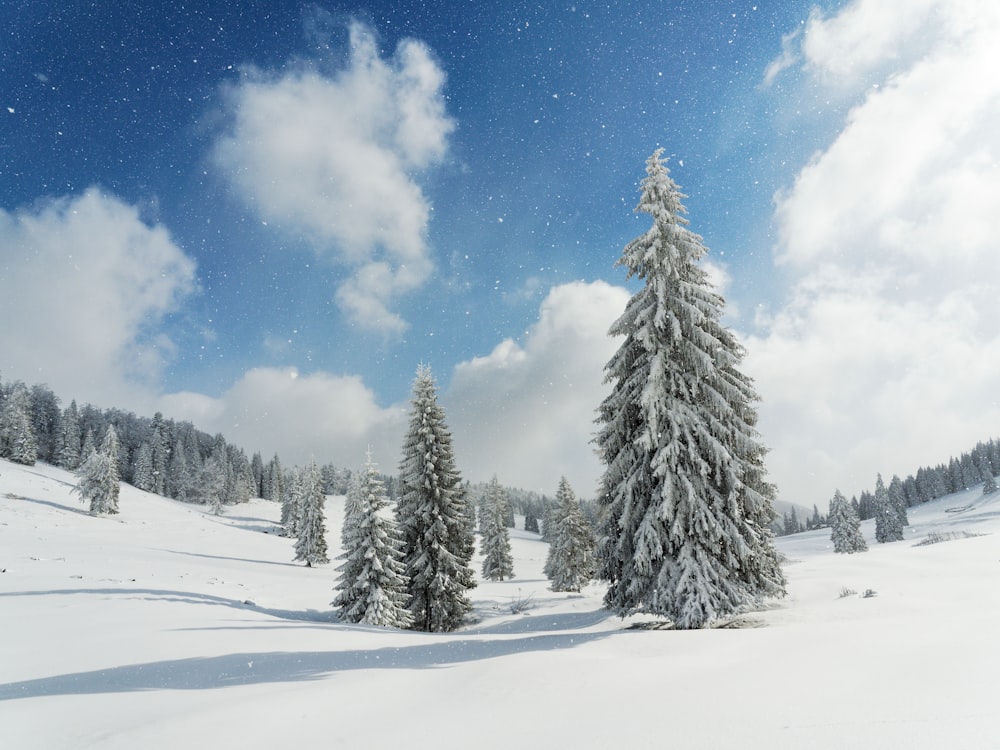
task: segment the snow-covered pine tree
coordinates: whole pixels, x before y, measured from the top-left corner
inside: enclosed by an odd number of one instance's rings
[[[595,571],[595,539],[590,523],[585,519],[567,478],[561,477],[556,496],[557,509],[553,539],[550,545],[544,569],[545,574],[552,582],[551,587],[552,591],[579,592],[592,578]]]
[[[873,503],[874,509],[876,540],[880,543],[895,542],[903,539],[903,528],[897,508],[892,503],[881,475],[878,473]]]
[[[152,451],[148,442],[143,442],[136,452],[132,472],[132,484],[138,489],[149,492],[153,492],[155,488],[152,455]]]
[[[63,411],[60,424],[60,438],[58,448],[58,465],[73,472],[79,467],[81,459],[81,447],[82,439],[78,407],[74,399],[67,408]]]
[[[264,498],[276,502],[284,502],[285,489],[284,474],[279,457],[276,453],[266,467],[266,475],[264,485]]]
[[[17,382],[4,402],[0,419],[0,455],[15,463],[30,466],[35,464],[38,454],[38,444],[31,422],[32,406],[31,393],[23,383]]]
[[[985,462],[980,468],[983,481],[983,495],[991,494],[997,491],[998,487],[994,475],[988,466]]]
[[[831,528],[831,539],[836,553],[851,553],[867,551],[868,548],[860,529],[860,521],[854,509],[838,489],[830,502],[829,513],[829,521]]]
[[[499,483],[497,477],[493,476],[484,493],[482,503],[482,540],[481,547],[484,557],[482,568],[482,576],[488,580],[501,581],[514,575],[512,554],[507,523],[508,511],[510,503],[506,493]]]
[[[363,561],[355,552],[362,544],[359,531],[362,517],[364,513],[361,479],[361,474],[354,474],[349,480],[345,499],[344,514],[341,530],[341,544],[342,552],[337,559],[344,561],[338,568],[338,579],[335,588],[338,593],[331,605],[338,609],[338,617],[345,622],[357,622],[363,609],[360,603],[361,595],[358,583],[361,576]]]
[[[329,562],[326,543],[324,509],[325,497],[322,492],[320,472],[314,460],[301,475],[300,484],[299,519],[297,525],[297,539],[295,560],[304,560],[307,567]]]
[[[167,491],[168,473],[171,455],[170,447],[171,441],[170,431],[161,413],[156,411],[150,425],[150,443],[152,466],[152,487],[150,491],[160,495],[165,495]]]
[[[340,593],[332,605],[339,608],[338,615],[345,621],[385,627],[405,628],[412,624],[412,616],[406,605],[409,599],[403,567],[401,544],[394,521],[382,512],[389,505],[385,488],[369,452],[364,470],[352,484],[345,510],[344,533],[342,539],[344,551],[338,588]]]
[[[687,228],[681,194],[669,174],[659,149],[649,159],[638,210],[652,215],[653,227],[626,246],[619,264],[645,283],[609,332],[625,339],[605,368],[613,390],[599,407],[596,444],[605,468],[601,489],[600,576],[611,583],[604,603],[622,616],[640,610],[666,615],[679,629],[696,628],[772,596],[784,595],[784,583],[769,526],[773,517],[773,487],[765,480],[764,452],[755,428],[757,395],[750,380],[737,370],[745,353],[733,334],[720,324],[724,300],[711,289],[707,273],[697,262],[707,252],[699,237]]]
[[[119,512],[118,498],[120,491],[120,481],[118,465],[120,448],[114,425],[108,425],[100,450],[92,450],[79,469],[79,481],[73,490],[81,495],[81,502],[88,500],[90,513],[94,515],[115,514]]]
[[[445,422],[445,414],[437,401],[436,384],[429,368],[421,364],[417,371],[413,386],[411,418],[405,439],[400,467],[397,517],[403,545],[405,573],[409,581],[409,607],[414,619],[413,628],[428,631],[448,631],[459,627],[472,605],[466,592],[476,585],[470,563],[472,554],[468,502],[454,459],[451,436]]]
[[[217,455],[213,454],[204,463],[198,473],[197,492],[197,501],[207,506],[214,515],[221,515],[223,511],[226,475],[225,469]]]
[[[301,472],[293,472],[287,484],[283,477],[280,483],[281,491],[280,490],[281,513],[280,521],[283,536],[296,537],[298,533],[302,495],[302,477]],[[279,485],[272,480],[272,490]]]
[[[895,511],[898,517],[900,526],[904,527],[909,525],[907,514],[903,483],[897,474],[893,476],[887,489],[890,505]]]
[[[524,530],[536,533],[539,533],[539,522],[533,505],[529,505],[526,510],[525,515]]]

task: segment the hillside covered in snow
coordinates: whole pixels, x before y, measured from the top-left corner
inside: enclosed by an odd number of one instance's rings
[[[331,607],[337,563],[307,568],[293,562],[293,541],[274,534],[281,507],[258,499],[229,509],[223,516],[122,485],[119,516],[91,517],[72,490],[75,476],[42,463],[29,468],[0,460],[0,747],[21,749],[213,747],[598,748],[676,746],[699,748],[996,748],[1000,730],[996,685],[1000,662],[994,623],[1000,607],[1000,493],[984,496],[980,487],[910,509],[904,542],[876,544],[872,520],[861,525],[871,551],[835,556],[827,528],[778,539],[790,595],[765,611],[748,613],[719,628],[675,632],[641,616],[620,620],[601,608],[604,585],[593,583],[580,594],[552,593],[542,572],[548,546],[535,533],[513,530],[514,579],[481,583],[472,591],[474,618],[453,634],[398,631],[338,623]],[[325,502],[331,554],[338,554],[343,497]]]

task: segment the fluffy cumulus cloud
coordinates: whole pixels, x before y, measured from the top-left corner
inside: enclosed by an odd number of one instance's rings
[[[836,138],[801,170],[790,189],[776,196],[777,260],[794,282],[786,305],[761,315],[762,333],[750,339],[748,367],[764,396],[761,427],[772,450],[770,466],[785,500],[823,505],[837,486],[849,494],[873,486],[876,473],[905,475],[923,464],[940,462],[995,434],[1000,412],[996,391],[1000,362],[1000,319],[995,314],[1000,292],[1000,257],[994,240],[1000,233],[1000,80],[992,71],[1000,70],[1000,6],[990,0],[919,0],[902,13],[889,0],[855,0],[829,19],[815,12],[802,35],[802,58],[818,85],[854,86],[857,101]]]
[[[305,66],[278,77],[253,72],[230,92],[231,131],[215,145],[215,161],[264,219],[312,240],[317,250],[341,262],[350,274],[335,293],[338,303],[358,324],[387,333],[399,333],[407,325],[391,308],[395,297],[424,283],[433,267],[426,239],[431,206],[417,181],[421,173],[442,161],[454,123],[446,114],[443,94],[444,74],[422,42],[404,39],[391,59],[382,59],[371,31],[357,23],[350,28],[350,54],[346,67],[331,77]]]
[[[51,201],[11,213],[0,210],[0,306],[4,312],[0,333],[1,366],[4,379],[21,379],[30,384],[46,383],[60,396],[128,408],[142,408],[155,392],[163,364],[172,355],[173,343],[163,335],[160,324],[195,289],[195,264],[173,242],[164,228],[143,223],[136,208],[92,188],[79,196]]]
[[[609,390],[603,383],[603,368],[619,343],[607,335],[610,325],[622,312],[629,297],[627,290],[601,282],[574,282],[552,288],[541,305],[538,319],[521,343],[506,339],[487,355],[458,364],[444,398],[455,440],[456,458],[466,478],[481,482],[496,474],[501,482],[552,494],[561,476],[566,475],[579,496],[594,497],[601,468],[591,445],[596,409]]]
[[[304,464],[314,459],[321,463],[331,462],[338,466],[355,467],[362,465],[367,448],[371,447],[374,458],[388,474],[395,471],[406,423],[406,407],[379,407],[374,393],[356,376],[337,376],[325,373],[303,375],[293,368],[254,368],[217,398],[189,392],[166,395],[159,400],[162,411],[177,419],[190,421],[202,430],[223,433],[228,440],[268,456],[277,452],[285,464]]]

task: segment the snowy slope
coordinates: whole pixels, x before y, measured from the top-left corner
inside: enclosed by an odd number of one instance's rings
[[[550,593],[541,571],[547,547],[536,535],[514,531],[515,580],[483,584],[473,592],[478,622],[450,635],[401,632],[338,624],[330,611],[336,566],[305,568],[292,562],[292,541],[269,534],[280,508],[258,500],[221,517],[123,485],[120,517],[93,519],[70,491],[74,477],[49,466],[22,467],[0,461],[0,747],[7,749],[232,747],[269,748],[307,742],[329,747],[506,748],[607,748],[679,745],[696,748],[995,748],[1000,746],[1000,713],[996,709],[1000,655],[994,632],[1000,599],[1000,494],[984,499],[977,489],[912,510],[905,542],[876,546],[870,521],[862,524],[872,551],[854,556],[834,555],[824,529],[778,540],[788,559],[789,598],[741,620],[750,627],[689,632],[632,628],[641,618],[620,621],[599,608],[603,587],[594,584],[581,595]],[[327,500],[328,540],[336,551],[343,499]],[[935,530],[983,534],[928,546],[914,543]],[[524,614],[510,612],[519,599],[529,602]]]

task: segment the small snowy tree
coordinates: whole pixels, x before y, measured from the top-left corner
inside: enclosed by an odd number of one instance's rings
[[[300,491],[301,495],[299,506],[300,514],[297,526],[297,542],[295,548],[296,554],[294,560],[304,560],[307,567],[328,562],[324,512],[325,497],[322,492],[320,472],[314,460],[302,474]]]
[[[530,532],[539,533],[539,522],[533,507],[529,505],[525,513],[524,530]]]
[[[996,481],[991,470],[984,464],[981,468],[982,475],[984,483],[983,488],[983,494],[985,495],[994,493],[998,489]]]
[[[505,491],[494,476],[485,491],[482,504],[482,551],[484,555],[482,574],[484,578],[496,581],[514,577],[513,560],[507,523],[508,511],[510,503]]]
[[[118,499],[120,491],[120,481],[118,465],[120,448],[114,425],[109,425],[100,449],[91,451],[79,470],[79,482],[73,490],[81,495],[81,502],[89,501],[91,514],[96,515],[115,514],[119,512]]]
[[[745,352],[732,333],[720,324],[725,301],[712,290],[708,274],[699,261],[707,251],[699,237],[688,229],[681,195],[662,159],[662,148],[649,158],[638,209],[652,216],[653,227],[626,246],[619,264],[644,283],[609,332],[623,341],[605,368],[611,392],[599,407],[596,444],[605,469],[601,486],[600,576],[609,582],[605,605],[623,616],[641,610],[668,616],[677,628],[695,628],[759,602],[764,597],[784,595],[784,584],[771,532],[774,488],[765,480],[764,451],[756,431],[758,397],[749,378],[738,371]]]
[[[554,522],[554,533],[544,568],[545,575],[552,581],[551,587],[553,591],[578,592],[592,579],[595,569],[595,540],[590,524],[585,518],[566,478],[561,477],[556,496],[557,512]]]
[[[345,509],[344,532],[342,539],[344,551],[338,588],[340,592],[333,603],[342,620],[377,626],[403,628],[412,625],[412,615],[406,606],[409,598],[403,569],[401,545],[394,521],[382,513],[389,504],[384,485],[369,452],[364,470],[352,484]]]
[[[868,548],[860,529],[860,521],[854,509],[838,489],[830,503],[829,514],[829,521],[831,528],[831,539],[836,553],[851,553],[867,551]]]
[[[223,511],[225,486],[225,471],[217,456],[213,455],[206,460],[198,473],[197,492],[197,501],[207,506],[214,515],[221,515]]]
[[[468,501],[454,460],[451,435],[446,426],[444,412],[437,402],[436,384],[428,367],[421,365],[414,379],[410,423],[404,440],[403,455],[400,465],[397,517],[403,545],[405,573],[409,581],[409,607],[414,619],[413,628],[428,631],[444,631],[457,629],[472,606],[467,591],[476,585],[470,563],[473,549]]]
[[[903,539],[903,527],[898,510],[892,502],[881,475],[878,473],[874,498],[874,505],[876,540],[880,543],[895,542]]]

